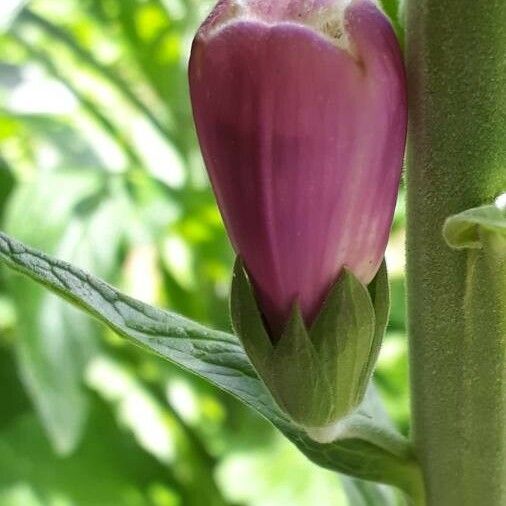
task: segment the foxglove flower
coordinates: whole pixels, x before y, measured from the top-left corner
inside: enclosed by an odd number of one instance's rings
[[[294,343],[294,337],[284,337],[298,325],[307,331],[305,338],[316,349],[316,342],[326,341],[311,334],[323,319],[324,300],[332,307],[332,286],[341,280],[336,297],[341,301],[341,313],[357,309],[343,306],[345,300],[352,304],[351,292],[362,289],[373,308],[374,298],[365,288],[374,278],[381,265],[391,225],[401,170],[406,133],[407,113],[404,71],[400,49],[390,24],[378,7],[369,0],[221,0],[198,32],[193,45],[189,73],[193,111],[202,153],[230,239],[247,273],[269,341],[261,360],[238,332],[258,372],[273,358],[266,355],[284,347],[284,340]],[[356,369],[370,375],[370,362],[375,320],[374,309],[363,360]],[[355,378],[346,388],[359,398],[363,384]],[[319,424],[336,419],[337,409],[312,421]],[[275,399],[296,419],[306,416],[297,414],[274,392]],[[335,348],[344,347],[346,330],[341,325]],[[358,402],[357,398],[342,405],[340,416]],[[294,390],[297,379],[289,377],[283,389]],[[267,385],[279,379],[279,362],[273,380],[263,378]],[[317,357],[310,358],[318,369]]]

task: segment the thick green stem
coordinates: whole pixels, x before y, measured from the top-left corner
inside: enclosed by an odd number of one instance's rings
[[[407,0],[407,55],[411,110],[408,183],[408,299],[414,442],[423,469],[429,506],[502,506],[506,504],[506,361],[505,328],[495,318],[505,311],[506,279],[501,283],[490,283],[490,271],[483,252],[449,249],[441,234],[445,218],[470,208],[492,203],[495,197],[506,189],[506,0]]]

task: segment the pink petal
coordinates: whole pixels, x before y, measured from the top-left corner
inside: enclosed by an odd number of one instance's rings
[[[195,121],[203,155],[228,233],[238,254],[242,257],[255,286],[258,300],[274,338],[279,335],[295,301],[299,303],[308,326],[315,317],[330,286],[345,265],[364,283],[369,283],[379,268],[389,235],[401,170],[406,131],[405,79],[400,51],[389,23],[373,4],[365,0],[354,0],[346,12],[346,25],[353,53],[338,47],[328,38],[308,27],[294,22],[233,19],[209,33],[209,26],[195,39],[190,66],[190,82]]]

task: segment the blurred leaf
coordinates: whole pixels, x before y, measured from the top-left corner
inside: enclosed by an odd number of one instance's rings
[[[152,488],[163,485],[166,490],[170,490],[171,484],[176,493],[178,485],[171,478],[166,469],[138,447],[128,435],[118,429],[103,407],[93,409],[85,445],[72,457],[63,459],[54,455],[35,417],[29,414],[20,416],[0,432],[0,500],[2,505],[30,506],[29,499],[36,500],[35,505],[54,506],[63,504],[89,506],[109,506],[116,503],[125,506],[165,506],[150,497]]]
[[[3,218],[3,214],[7,198],[11,192],[14,187],[15,182],[14,177],[6,163],[5,163],[0,156],[0,220]]]
[[[86,0],[91,12],[106,26],[115,26],[126,46],[132,64],[136,67],[152,94],[153,101],[156,105],[150,110],[157,110],[160,121],[166,131],[170,133],[172,141],[184,159],[194,148],[193,128],[189,104],[187,78],[187,62],[184,51],[194,27],[184,22],[173,19],[161,0],[124,0],[112,3],[108,0]],[[197,6],[191,4],[188,8],[188,16],[191,17]]]
[[[401,506],[406,503],[398,496],[394,490],[381,484],[377,484],[343,476],[341,478],[344,490],[346,493],[350,506]]]
[[[343,422],[342,435],[339,440],[329,444],[318,444],[309,439],[306,434],[288,420],[273,403],[265,388],[256,375],[237,339],[233,336],[206,328],[182,317],[147,305],[121,294],[110,286],[89,274],[66,263],[29,248],[1,233],[0,238],[0,257],[10,267],[25,274],[90,313],[121,335],[144,347],[152,350],[179,365],[207,379],[224,390],[234,395],[268,419],[276,426],[312,460],[321,466],[358,477],[393,484],[408,490],[419,485],[419,471],[407,442],[392,430],[373,423],[374,413],[360,411]]]
[[[392,276],[390,278],[391,302],[391,306],[389,324],[389,330],[405,331],[406,298],[406,290],[404,277]]]
[[[399,333],[389,332],[385,338],[378,364],[375,371],[375,382],[381,390],[382,398],[388,410],[390,415],[395,421],[397,426],[403,434],[409,434],[410,430],[409,423],[410,419],[409,414],[409,376],[407,354],[407,336],[403,333]]]
[[[19,85],[22,80],[22,74],[20,66],[4,62],[0,62],[0,87],[3,88],[10,89],[14,88]],[[2,123],[6,120],[8,123],[8,118],[3,117],[4,114],[0,115],[1,121],[0,139],[2,139],[4,132],[5,127]]]
[[[118,20],[134,56],[143,72],[164,103],[168,103],[167,99],[175,100],[173,105],[181,104],[175,98],[181,95],[181,88],[178,92],[175,87],[181,84],[181,76],[187,74],[183,70],[183,61],[181,57],[181,42],[180,37],[166,11],[159,0],[123,0],[117,4],[119,8]],[[183,102],[186,106],[188,102]]]
[[[29,140],[33,145],[38,141],[43,141],[45,145],[50,145],[58,154],[58,160],[57,167],[66,168],[70,166],[89,167],[101,167],[101,162],[92,148],[78,132],[68,124],[62,118],[43,114],[14,113],[10,112],[8,120],[13,123],[15,127],[11,133],[11,137],[20,137],[21,126],[28,131]],[[4,123],[5,119],[0,114],[0,122]]]
[[[28,0],[3,0],[0,6],[0,32],[7,30],[18,14],[22,9],[24,5],[28,3]]]
[[[95,57],[94,53],[89,51],[79,43],[72,33],[56,25],[44,17],[25,7],[16,21],[29,23],[38,27],[45,32],[52,38],[70,49],[74,55],[79,57],[81,61],[96,71],[109,82],[133,105],[142,113],[143,113],[160,133],[170,141],[171,135],[167,128],[163,125],[154,113],[130,86],[129,82],[122,77],[120,73],[108,66],[103,64]]]
[[[9,423],[17,416],[27,411],[30,407],[29,401],[16,374],[16,367],[13,353],[10,349],[0,346],[0,398],[1,402],[0,417],[0,430]]]
[[[141,167],[143,163],[133,144],[125,135],[121,128],[104,112],[104,110],[89,93],[82,91],[76,83],[66,73],[62,71],[51,57],[49,52],[40,50],[37,46],[28,42],[25,37],[12,30],[10,35],[13,40],[28,53],[28,55],[43,66],[51,76],[65,85],[68,89],[78,100],[83,108],[94,120],[122,150],[124,154],[128,159],[133,167]]]
[[[218,478],[228,498],[238,504],[252,506],[355,506],[354,503],[349,504],[337,478],[335,474],[327,472],[311,464],[295,447],[286,444],[282,437],[278,436],[272,439],[269,445],[253,448],[249,451],[235,451],[222,461],[218,470]]]
[[[56,450],[63,454],[71,452],[79,441],[86,418],[87,402],[82,385],[83,369],[95,345],[96,326],[80,313],[39,288],[22,279],[10,280],[8,286],[16,304],[18,319],[16,350],[23,381],[35,405]],[[82,171],[78,173],[47,174],[30,184],[21,185],[14,194],[7,213],[7,227],[14,230],[27,240],[87,267],[110,275],[118,245],[117,232],[117,222],[121,215],[112,205],[100,205],[100,200],[96,201],[101,179],[98,173]],[[40,216],[44,216],[44,231],[39,226]],[[59,193],[55,199],[54,188],[58,188]],[[97,243],[101,244],[100,248],[95,247]]]
[[[164,398],[154,394],[127,368],[117,361],[105,355],[99,355],[91,362],[87,372],[87,383],[92,388],[112,406],[121,425],[131,431],[139,446],[162,462],[172,466],[174,477],[185,490],[185,506],[201,506],[202,495],[206,496],[206,506],[224,506],[224,501],[215,483],[213,473],[214,459],[206,452],[199,439],[190,427],[181,419]],[[176,465],[179,461],[185,465]]]

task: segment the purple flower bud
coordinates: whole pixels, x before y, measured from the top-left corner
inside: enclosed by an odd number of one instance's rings
[[[345,265],[364,285],[372,281],[382,261],[391,225],[401,171],[407,124],[405,76],[401,53],[393,30],[383,13],[370,0],[221,0],[198,32],[193,45],[189,74],[193,111],[202,152],[225,224],[236,252],[241,256],[255,288],[257,298],[274,340],[278,338],[294,304],[298,302],[307,326],[314,320],[330,287]]]

